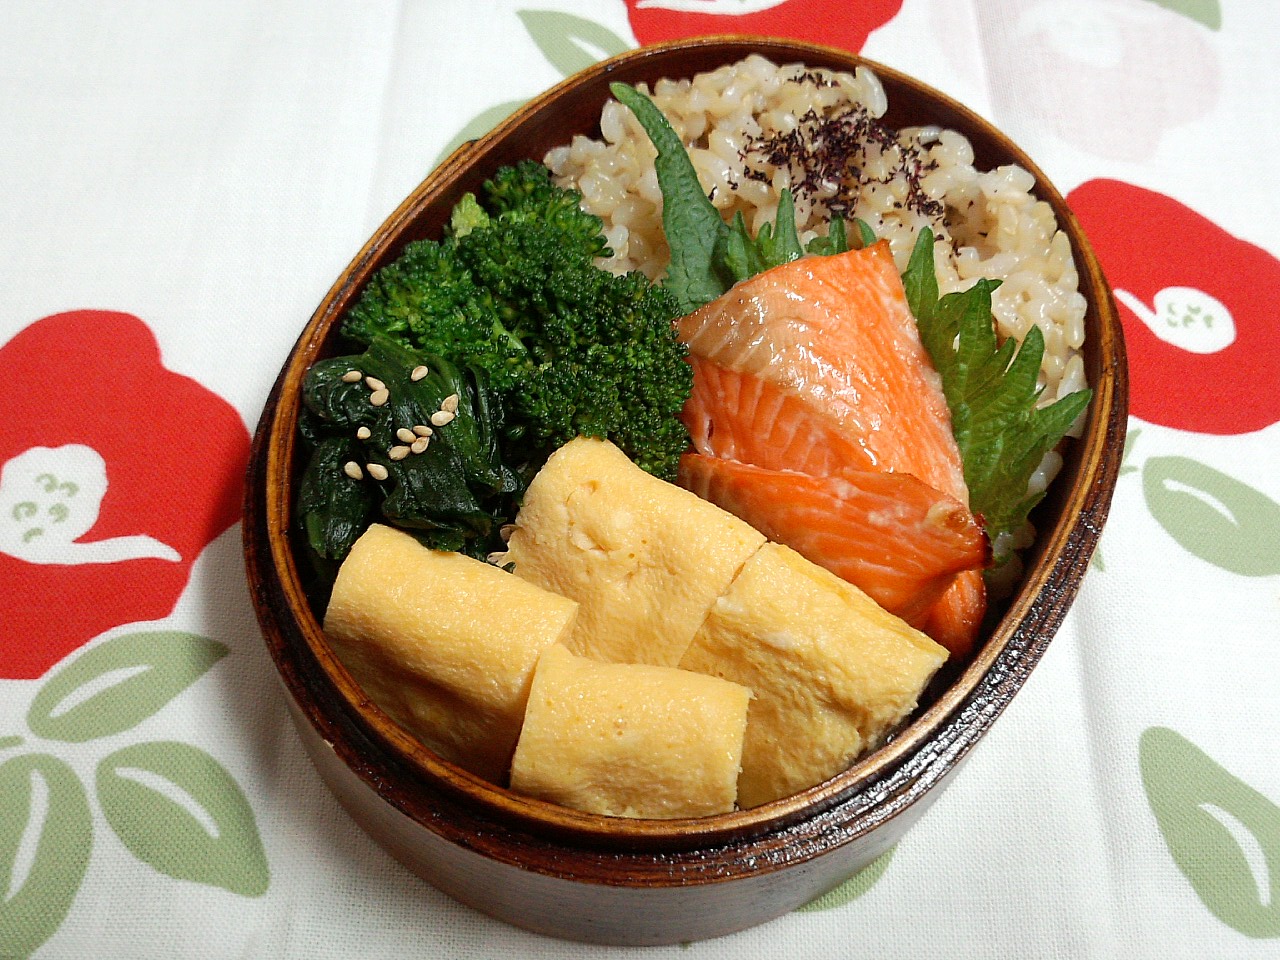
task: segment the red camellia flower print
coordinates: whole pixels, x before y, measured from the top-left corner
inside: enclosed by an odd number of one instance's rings
[[[825,0],[626,0],[630,24],[638,41],[643,45],[669,40],[716,34],[741,33],[783,37],[837,47],[854,52],[860,51],[871,31],[885,24],[899,12],[903,0],[864,0],[854,3]]]
[[[1266,251],[1235,236],[1168,196],[1119,181],[1100,179],[1086,182],[1069,194],[1067,202],[1083,225],[1115,295],[1123,323],[1130,367],[1130,412],[1148,422],[1199,433],[1227,435],[1256,431],[1280,420],[1280,339],[1277,335],[1275,291],[1280,290],[1280,261]]]
[[[0,678],[32,680],[101,632],[121,624],[164,618],[171,612],[203,547],[237,521],[249,441],[245,426],[233,407],[198,383],[163,367],[155,337],[140,319],[125,313],[86,310],[52,315],[28,326],[0,349],[0,406],[7,420],[0,434],[0,603],[4,642],[0,646]]]
[[[932,0],[929,18],[939,43],[955,67],[990,91],[993,115],[1014,118],[1021,124],[1042,125],[1069,142],[1096,155],[1131,161],[1149,159],[1168,130],[1194,121],[1209,113],[1218,100],[1221,73],[1206,4],[1161,0],[986,0],[978,6],[947,0]],[[1169,65],[1177,63],[1177,83],[1169,83]]]

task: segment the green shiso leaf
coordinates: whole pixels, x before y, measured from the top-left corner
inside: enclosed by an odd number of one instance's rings
[[[1092,395],[1090,390],[1077,391],[1046,406],[1038,406],[1041,390],[1035,385],[1044,349],[1043,334],[1033,325],[1020,346],[1011,338],[999,344],[992,319],[991,294],[1000,285],[998,280],[981,279],[967,290],[939,297],[933,258],[934,234],[927,228],[920,233],[903,278],[908,303],[917,320],[922,341],[940,375],[964,469],[972,511],[983,516],[993,544],[999,544],[1000,534],[1016,531],[1043,495],[1027,493],[1030,478],[1046,453],[1056,446],[1087,406]]]
[[[781,192],[775,223],[763,225],[754,238],[740,214],[727,224],[702,188],[686,149],[663,113],[648,97],[627,84],[613,83],[610,88],[617,100],[634,112],[657,151],[655,168],[663,199],[663,227],[670,251],[670,264],[662,285],[676,297],[685,312],[690,312],[726,293],[733,285],[773,267],[799,259],[808,252],[835,253],[848,248],[841,222],[838,235],[806,250],[799,239],[795,223],[794,200],[789,189]]]
[[[609,86],[614,96],[635,114],[658,151],[655,167],[664,200],[663,229],[671,251],[670,265],[663,284],[688,313],[723,294],[728,287],[716,266],[714,256],[717,245],[729,230],[718,211],[703,191],[685,147],[663,114],[651,100],[633,87],[614,82]]]
[[[855,224],[858,228],[860,241],[860,248],[864,248],[870,246],[875,243],[877,239],[873,228],[865,221],[859,218],[855,218]]]
[[[829,222],[827,235],[814,238],[805,249],[807,253],[818,255],[831,255],[846,252],[850,249],[846,227],[843,219],[837,216]]]

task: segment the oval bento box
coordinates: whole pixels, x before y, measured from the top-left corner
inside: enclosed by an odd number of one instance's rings
[[[828,891],[892,847],[942,790],[1024,682],[1052,638],[1078,589],[1107,513],[1120,462],[1126,422],[1126,383],[1123,342],[1113,300],[1086,239],[1062,198],[1028,157],[975,113],[905,75],[842,51],[769,38],[715,37],[644,48],[604,61],[537,97],[483,138],[458,149],[397,208],[344,271],[306,325],[273,386],[256,433],[247,481],[244,540],[253,601],[302,741],[321,776],[359,826],[415,873],[465,904],[532,931],[578,940],[632,945],[682,942],[727,934],[781,915]],[[932,688],[916,715],[891,741],[833,779],[794,796],[753,809],[693,820],[630,820],[584,814],[514,795],[438,758],[391,721],[366,697],[332,653],[303,591],[289,530],[300,466],[296,437],[302,378],[313,362],[336,352],[338,323],[371,275],[412,240],[438,236],[455,202],[502,165],[540,156],[578,133],[595,134],[609,83],[688,77],[750,55],[848,71],[863,63],[877,72],[889,96],[889,126],[941,124],[969,137],[980,169],[1015,162],[1034,174],[1037,196],[1051,204],[1071,242],[1088,307],[1084,359],[1094,395],[1083,434],[1065,445],[1065,466],[1033,517],[1040,535],[1025,557],[1025,574],[971,662]]]

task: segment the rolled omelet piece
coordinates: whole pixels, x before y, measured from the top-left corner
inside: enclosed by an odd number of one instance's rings
[[[375,523],[358,539],[340,568],[324,620],[324,630],[335,652],[373,702],[440,756],[493,782],[504,782],[519,734],[532,677],[540,653],[569,634],[578,604],[463,554],[430,550],[402,531]]]
[[[732,811],[735,803],[750,691],[736,683],[674,668],[639,664],[603,663],[576,656],[559,644],[543,652],[535,673],[523,726],[512,764],[510,787],[514,791],[582,811],[612,816],[668,819],[704,816]]]
[[[738,790],[738,805],[746,809],[793,794],[843,771],[862,753],[878,745],[916,706],[921,692],[948,655],[945,649],[875,603],[862,591],[781,544],[767,543],[747,563],[726,594],[717,600],[681,661],[680,667],[721,677],[749,687],[755,695],[749,711]]]
[[[688,491],[654,477],[634,465],[615,445],[603,440],[577,438],[555,451],[528,487],[506,553],[518,577],[579,602],[579,615],[566,645],[574,653],[602,661],[676,666],[712,604],[766,539],[746,523]]]

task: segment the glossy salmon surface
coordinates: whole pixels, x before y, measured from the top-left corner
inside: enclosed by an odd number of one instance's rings
[[[970,653],[987,606],[981,571],[991,557],[981,520],[968,511],[968,492],[941,382],[922,344],[888,245],[884,242],[836,256],[810,256],[756,275],[679,321],[677,331],[690,350],[695,386],[682,414],[697,453],[681,459],[680,482],[855,585],[959,655]]]
[[[837,424],[825,418],[797,393],[753,374],[728,369],[693,355],[689,360],[694,369],[693,391],[681,414],[696,450],[703,455],[731,459],[770,469],[788,469],[820,476],[845,468],[876,469],[876,463],[865,447],[847,438]]]
[[[934,606],[960,573],[986,564],[989,548],[984,531],[962,504],[906,473],[844,469],[821,477],[787,470],[772,470],[731,460],[691,453],[681,458],[679,483],[744,520],[773,541],[783,543],[856,586],[889,611],[918,627],[927,621]]]
[[[712,362],[725,369],[754,376],[803,400],[813,416],[860,448],[870,466],[909,473],[967,505],[968,497],[959,450],[952,435],[950,415],[938,376],[922,344],[887,242],[881,241],[864,249],[833,256],[808,256],[742,281],[721,297],[680,320],[677,332],[694,357]]]

